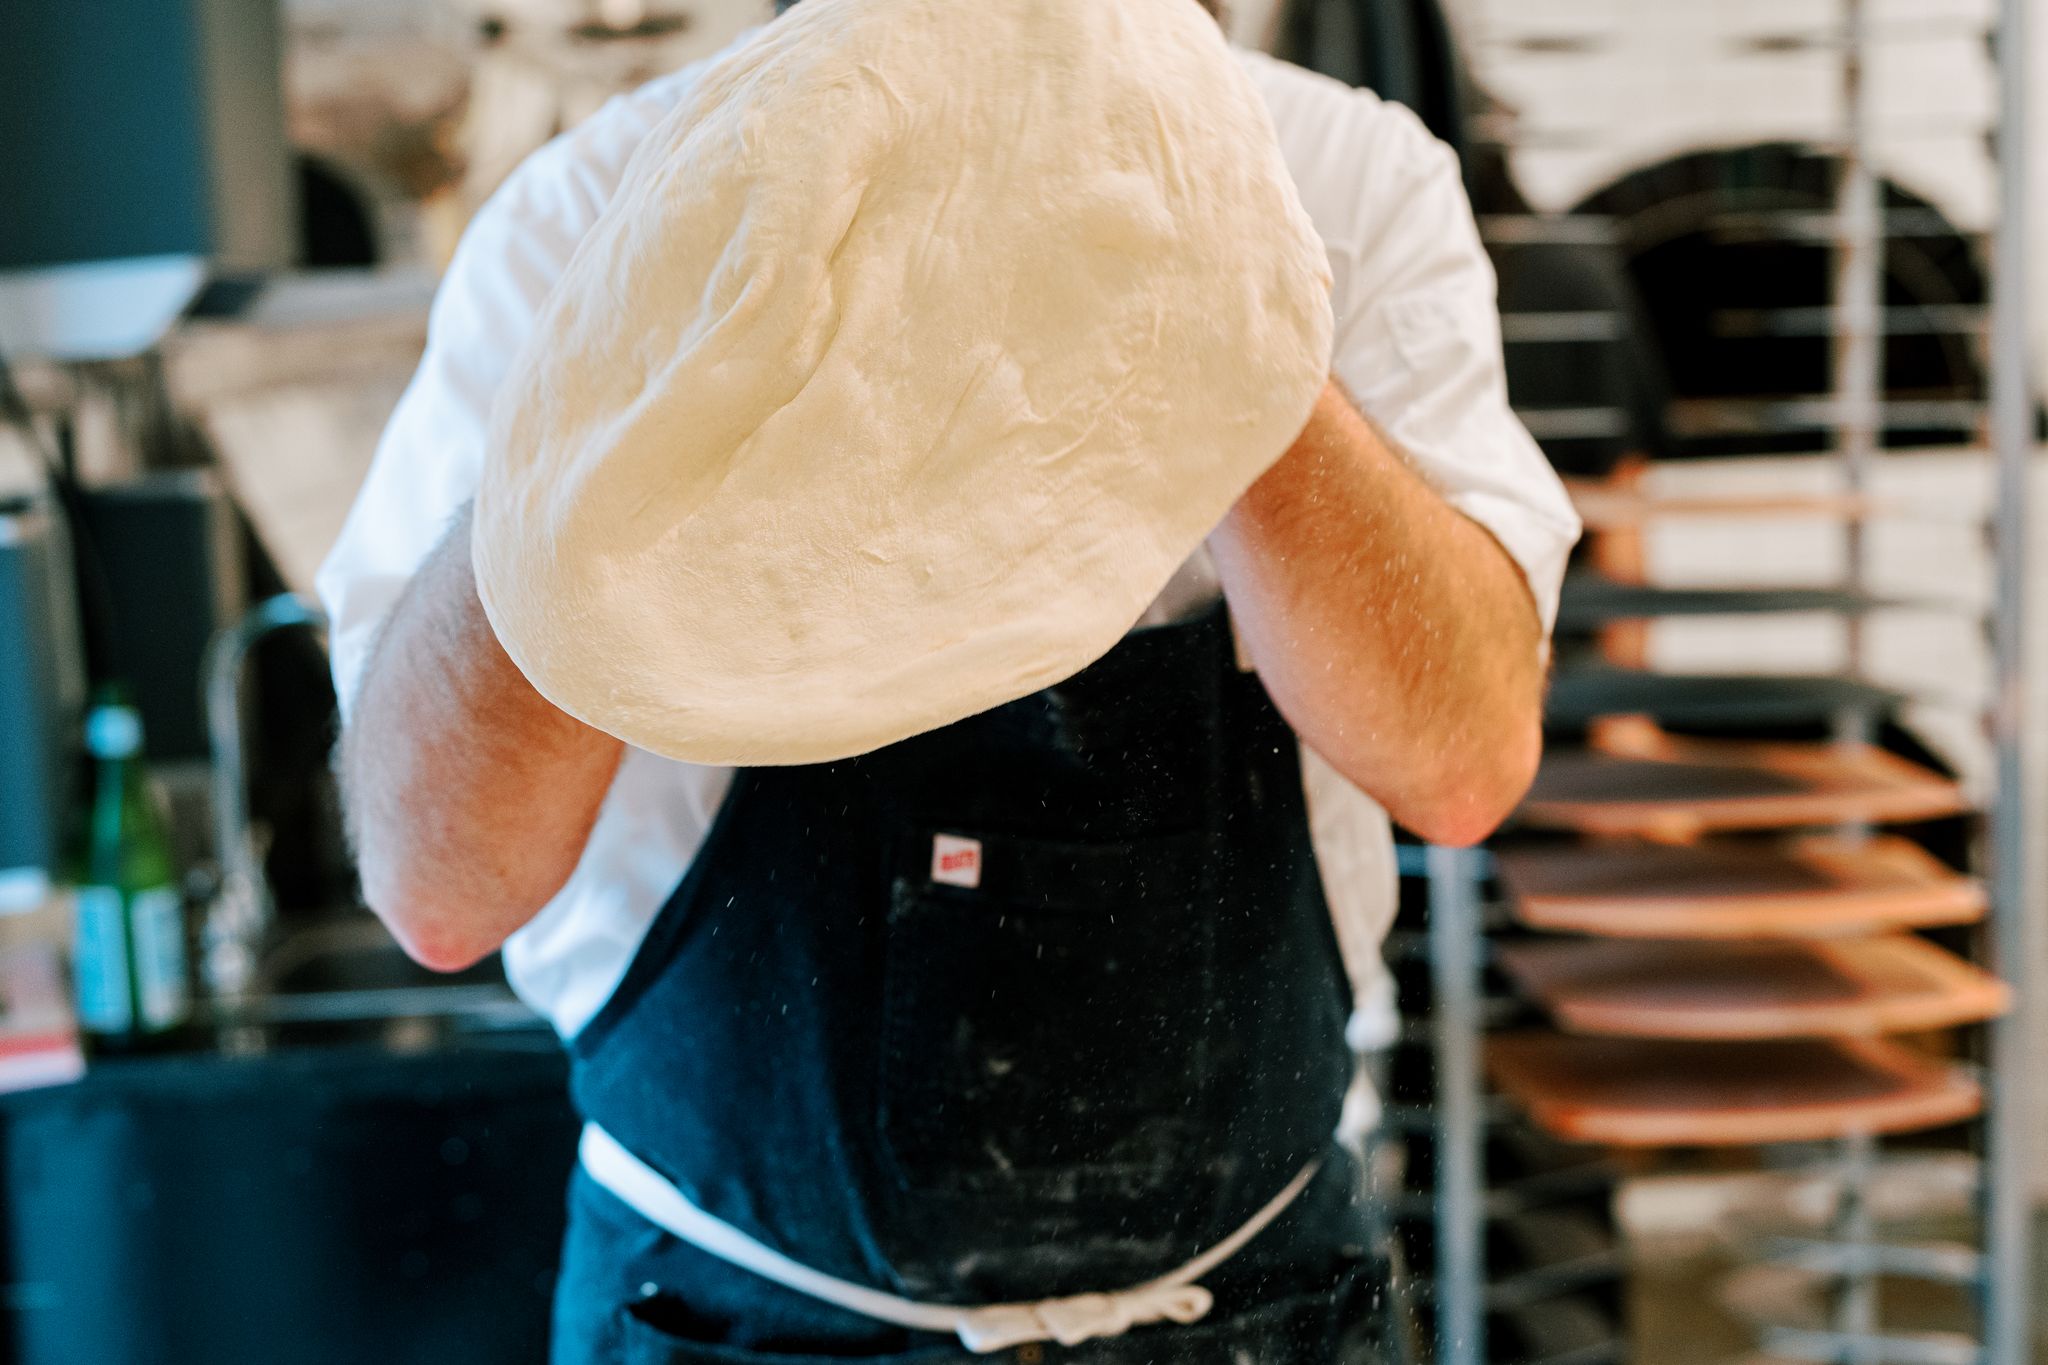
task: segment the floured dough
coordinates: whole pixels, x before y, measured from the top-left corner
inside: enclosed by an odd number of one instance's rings
[[[808,0],[715,65],[637,153],[616,196],[572,259],[499,401],[472,534],[479,595],[510,656],[543,695],[568,712],[637,746],[689,762],[754,765],[823,761],[871,750],[1058,682],[1109,650],[1240,494],[1297,436],[1327,375],[1331,333],[1326,256],[1294,193],[1263,104],[1195,0]]]

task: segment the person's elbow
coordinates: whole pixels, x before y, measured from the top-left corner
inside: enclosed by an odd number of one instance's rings
[[[1427,760],[1401,807],[1389,813],[1419,838],[1435,844],[1467,848],[1487,839],[1513,814],[1533,783],[1542,753],[1541,703],[1531,702],[1485,724],[1465,728],[1440,749],[1434,762]]]
[[[450,889],[432,869],[400,856],[386,856],[359,849],[359,876],[364,900],[409,958],[430,970],[449,974],[466,970],[498,950],[503,938],[475,920],[473,899]]]

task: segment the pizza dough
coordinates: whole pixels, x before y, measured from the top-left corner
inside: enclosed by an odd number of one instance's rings
[[[714,65],[637,152],[618,192],[567,266],[499,400],[475,512],[474,561],[482,604],[510,656],[543,695],[570,714],[644,749],[686,761],[755,766],[823,761],[868,751],[1030,693],[1075,673],[1113,646],[1242,492],[1298,435],[1327,376],[1331,331],[1327,257],[1296,196],[1263,104],[1196,0],[808,0]]]

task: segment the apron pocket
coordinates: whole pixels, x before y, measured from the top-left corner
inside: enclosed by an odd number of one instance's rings
[[[1214,907],[1208,902],[1209,842],[1202,834],[1159,837],[1112,845],[1060,843],[970,832],[932,831],[907,839],[891,885],[878,1116],[883,1150],[904,1190],[1003,1202],[1094,1206],[1145,1197],[1187,1178],[1197,1141],[1214,1141],[1210,1111]]]

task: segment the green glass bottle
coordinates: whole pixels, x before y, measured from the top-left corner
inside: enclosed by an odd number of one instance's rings
[[[97,692],[86,721],[86,749],[91,761],[89,788],[72,866],[75,924],[73,963],[80,1027],[102,1045],[123,1046],[148,1041],[187,1022],[193,1004],[187,966],[184,908],[163,823],[151,799],[142,760],[142,727],[138,712],[114,689]]]

